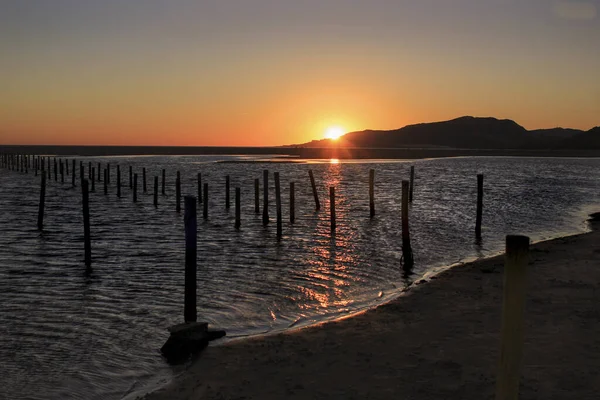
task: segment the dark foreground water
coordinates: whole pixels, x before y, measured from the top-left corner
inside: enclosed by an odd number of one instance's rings
[[[374,305],[397,295],[401,289],[424,274],[444,266],[501,251],[506,233],[525,233],[534,241],[587,230],[586,213],[600,209],[600,159],[458,158],[401,162],[299,163],[216,163],[217,160],[240,160],[246,157],[153,157],[84,158],[84,162],[112,164],[112,178],[108,197],[103,194],[101,183],[91,195],[93,273],[86,276],[83,264],[83,235],[80,187],[50,181],[47,190],[45,229],[41,234],[36,229],[40,177],[0,169],[0,331],[1,399],[119,399],[180,370],[166,366],[158,350],[167,338],[166,328],[183,319],[184,242],[182,214],[175,213],[174,184],[176,170],[182,171],[183,194],[197,194],[196,175],[199,171],[210,187],[210,220],[198,223],[198,318],[226,329],[230,336],[256,334],[309,324]],[[406,276],[400,264],[400,208],[401,180],[407,178],[410,164],[416,167],[415,200],[410,210],[415,267],[412,275]],[[280,172],[284,210],[283,239],[277,243],[276,234],[273,178],[270,174],[270,224],[263,228],[261,216],[254,213],[254,178],[261,178],[261,205],[262,209],[262,169]],[[476,173],[485,173],[483,243],[474,243]],[[138,204],[132,203],[127,170],[130,164],[140,175],[138,188],[142,189],[141,168],[148,170],[148,194],[140,194]],[[160,195],[158,210],[152,204],[153,177],[167,168],[167,196]],[[338,227],[334,238],[330,236],[328,186],[336,186]],[[376,218],[369,219],[368,178],[370,168],[376,169]],[[242,187],[242,229],[234,230],[234,188]],[[321,212],[315,212],[307,171],[314,169],[322,204]],[[296,224],[289,224],[289,182],[296,183]],[[116,164],[121,165],[124,186],[122,199],[115,196]],[[231,175],[232,209],[225,210],[225,177]]]

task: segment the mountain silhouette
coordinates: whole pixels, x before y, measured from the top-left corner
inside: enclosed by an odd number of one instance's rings
[[[466,116],[447,121],[409,125],[399,129],[389,130],[367,130],[347,133],[335,141],[329,139],[317,140],[300,145],[300,147],[339,148],[405,148],[409,147],[426,148],[499,149],[525,149],[600,148],[600,128],[595,128],[589,131],[584,131],[576,129],[560,128],[528,130],[511,120],[488,117],[479,117]]]
[[[573,149],[600,149],[600,126],[596,127],[584,132],[582,132],[568,139],[561,143],[564,148]]]

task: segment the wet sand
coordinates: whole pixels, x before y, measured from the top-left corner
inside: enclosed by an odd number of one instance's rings
[[[498,358],[502,291],[503,255],[449,269],[428,282],[413,286],[407,293],[394,301],[350,318],[292,332],[242,340],[208,348],[187,372],[165,387],[146,396],[147,400],[178,399],[392,399],[493,399]],[[531,248],[526,309],[525,347],[521,383],[521,399],[598,399],[600,395],[600,301],[600,223],[595,222],[593,232],[536,244]]]

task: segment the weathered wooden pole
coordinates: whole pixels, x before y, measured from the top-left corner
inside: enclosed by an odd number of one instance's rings
[[[500,358],[496,386],[496,400],[517,400],[519,396],[520,369],[524,342],[524,317],[526,282],[526,273],[529,256],[529,237],[517,235],[507,235],[506,240],[506,249],[504,275],[503,302]]]
[[[54,166],[54,170],[55,182],[59,181],[58,180],[58,164],[56,158],[54,158],[53,161]]]
[[[282,209],[281,200],[280,179],[279,172],[275,172],[274,175],[275,184],[276,200],[276,213],[277,235],[277,239],[280,240],[282,236]]]
[[[80,181],[83,186],[83,182],[85,179],[85,168],[83,164],[84,163],[80,161]]]
[[[200,203],[202,203],[202,178],[201,173],[198,173],[197,176],[197,183],[198,201]]]
[[[38,162],[37,158],[34,158],[33,162],[34,164],[34,176],[38,177]],[[3,167],[4,165],[4,157],[3,159]]]
[[[61,178],[61,183],[64,183],[64,165],[62,160],[61,158],[59,166]]]
[[[268,170],[264,170],[263,173],[263,186],[264,184],[263,191],[263,214],[262,216],[264,225],[267,225],[269,221],[268,208],[268,181],[269,175]]]
[[[92,163],[90,162],[88,162],[88,180],[91,180],[93,176],[93,173],[94,171],[92,167]]]
[[[330,216],[331,230],[332,234],[334,234],[336,229],[336,222],[335,201],[335,187],[331,185],[330,190]]]
[[[108,169],[104,169],[104,179],[103,183],[104,189],[104,194],[107,195],[108,193]]]
[[[48,179],[51,180],[52,176],[52,172],[51,165],[50,157],[48,157],[47,160],[48,167],[47,170],[48,175]]]
[[[481,231],[482,218],[483,198],[483,181],[484,177],[483,174],[477,174],[477,202],[476,221],[475,234],[477,240],[481,240],[482,236]]]
[[[43,227],[44,212],[45,204],[46,181],[46,176],[45,174],[41,174],[41,185],[40,198],[38,216],[37,228],[42,231]]]
[[[120,165],[117,165],[117,197],[120,198],[121,196],[121,176]]]
[[[76,179],[76,161],[74,158],[72,161],[72,177],[71,175],[72,181],[72,186],[75,187],[76,185],[75,181]]]
[[[257,177],[254,181],[254,191],[255,209],[255,213],[258,214],[260,213],[260,209],[259,192],[259,180]]]
[[[236,229],[240,229],[241,223],[241,195],[240,191],[241,192],[239,187],[236,187],[235,190],[235,227]]]
[[[25,166],[24,164],[25,169],[25,173],[28,174],[28,172],[29,164],[28,166],[29,160],[29,156],[26,155],[25,158]]]
[[[133,177],[133,201],[134,203],[137,202],[137,172]]]
[[[107,163],[106,169],[107,171],[107,176],[108,184],[110,184],[111,176],[111,168],[110,163]]]
[[[412,203],[413,201],[414,182],[414,166],[411,166],[410,171],[409,193],[409,202]]]
[[[412,250],[410,241],[409,224],[408,204],[409,194],[409,181],[403,180],[402,183],[402,197],[401,216],[402,222],[402,240],[403,264],[405,269],[408,270],[412,269],[414,262]]]
[[[95,192],[95,168],[93,167],[92,166],[90,174],[91,178],[91,192]]]
[[[69,161],[67,158],[65,161],[65,165],[66,175],[69,176]]]
[[[156,209],[157,206],[158,208],[158,176],[155,176],[154,179],[154,190],[153,194],[154,196],[153,203]]]
[[[177,171],[176,184],[176,210],[179,214],[180,211],[181,205],[181,186],[180,171]]]
[[[102,180],[102,173],[104,172],[101,172],[101,164],[102,163],[98,162],[97,170],[98,172],[97,179],[100,183]],[[106,175],[105,173],[104,175]]]
[[[132,189],[133,187],[133,167],[131,166],[129,166],[129,188]]]
[[[197,322],[196,301],[196,288],[197,280],[196,276],[197,262],[197,225],[196,198],[192,196],[185,196],[184,224],[185,234],[185,281],[184,304],[184,322]]]
[[[369,198],[370,216],[372,219],[375,215],[374,191],[375,169],[370,169],[369,174]]]
[[[225,208],[228,209],[230,208],[230,176],[228,175],[226,176],[225,189]]]
[[[147,193],[146,173],[146,168],[144,167],[143,166],[142,173],[142,177],[143,193]]]
[[[313,172],[310,168],[309,170],[309,175],[311,183],[312,190],[315,202],[315,208],[317,211],[320,210],[320,204],[319,200],[315,181],[314,177]]]
[[[87,268],[89,270],[91,266],[91,247],[90,226],[89,203],[88,181],[84,178],[82,181],[82,202],[83,208],[84,230],[84,261]]]
[[[203,190],[204,194],[203,199],[203,219],[208,219],[208,183],[204,183]]]
[[[165,195],[166,193],[166,170],[164,169],[162,169],[162,195]]]
[[[290,223],[294,224],[295,220],[295,184],[294,182],[290,182],[290,199],[289,197],[290,205]]]

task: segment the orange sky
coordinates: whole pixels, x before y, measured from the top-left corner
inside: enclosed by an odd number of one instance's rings
[[[5,6],[0,15],[0,40],[2,83],[0,94],[0,144],[68,144],[260,146],[299,143],[322,138],[329,126],[339,126],[346,130],[398,128],[407,124],[449,119],[464,115],[507,117],[530,129],[560,126],[587,129],[600,124],[600,51],[600,27],[594,1],[573,8],[573,3],[536,0],[517,5],[495,0],[486,5],[474,0],[441,1],[426,0],[419,2],[375,0],[368,5],[338,0],[327,2],[308,0],[302,4],[283,4],[274,0],[252,0],[241,5],[206,0],[195,3],[174,1],[170,6],[138,2],[138,8],[113,0],[102,2],[57,0],[54,4],[32,8],[17,4]]]

